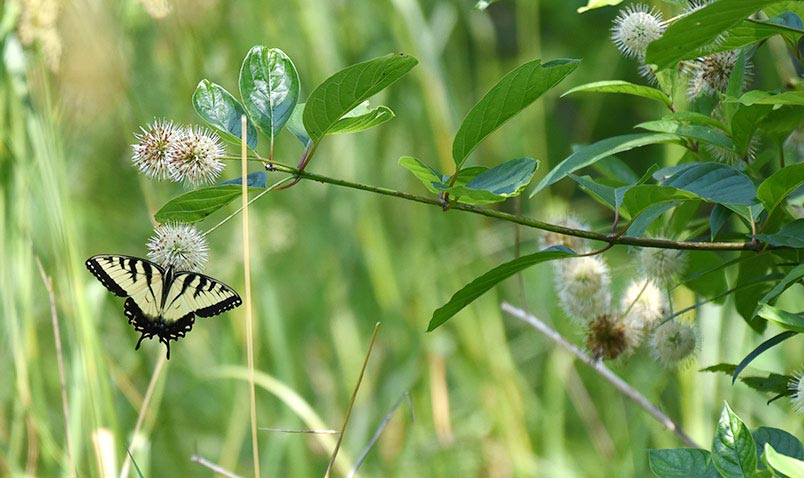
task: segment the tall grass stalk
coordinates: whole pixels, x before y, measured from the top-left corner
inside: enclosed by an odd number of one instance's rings
[[[252,308],[249,236],[249,209],[247,176],[248,172],[247,122],[246,115],[241,116],[241,128],[242,134],[241,147],[242,221],[242,240],[244,275],[245,301],[246,327],[247,355],[247,361],[249,373],[249,394],[252,449],[254,473],[254,478],[260,478],[259,444],[258,444],[256,414],[256,399],[254,375],[254,342]]]

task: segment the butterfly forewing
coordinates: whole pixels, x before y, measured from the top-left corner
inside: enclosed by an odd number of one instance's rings
[[[241,305],[241,300],[238,294],[230,287],[206,275],[189,272],[178,272],[175,276],[168,290],[162,317],[168,322],[177,320],[186,315],[188,311],[202,317],[209,317],[217,315]]]
[[[160,316],[164,271],[157,265],[145,260],[134,257],[121,255],[96,255],[86,261],[87,267],[104,286],[112,292],[121,297],[130,297],[148,318],[154,319]]]

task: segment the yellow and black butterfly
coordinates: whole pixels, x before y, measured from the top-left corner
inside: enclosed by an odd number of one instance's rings
[[[136,330],[142,334],[135,348],[139,348],[143,339],[157,336],[167,349],[167,358],[170,358],[170,340],[177,340],[191,330],[196,316],[211,317],[241,305],[241,298],[234,289],[208,276],[198,273],[183,271],[174,271],[171,266],[166,269],[145,259],[122,255],[95,255],[86,261],[87,268],[106,288],[118,296],[126,298],[124,305],[125,315]]]

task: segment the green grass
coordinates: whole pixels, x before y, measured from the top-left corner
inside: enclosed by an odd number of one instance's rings
[[[0,71],[0,253],[0,360],[0,476],[117,476],[129,449],[136,463],[127,476],[210,476],[211,472],[190,460],[195,454],[241,476],[253,476],[249,423],[244,309],[198,322],[190,335],[177,343],[157,380],[148,408],[141,405],[163,349],[151,340],[135,353],[136,336],[122,314],[122,301],[112,296],[84,270],[83,260],[96,253],[144,254],[153,212],[183,189],[172,184],[146,182],[127,162],[134,130],[157,116],[196,123],[189,96],[202,77],[235,91],[240,59],[254,43],[283,48],[300,70],[303,98],[322,80],[345,65],[402,50],[421,59],[415,71],[380,96],[398,115],[391,123],[356,136],[326,138],[309,169],[322,174],[425,194],[420,184],[395,163],[402,154],[419,157],[450,171],[450,142],[460,118],[504,72],[532,58],[584,57],[583,65],[561,90],[586,81],[633,77],[632,66],[616,59],[607,38],[611,10],[578,15],[562,2],[501,1],[484,14],[470,10],[470,1],[358,0],[345,2],[301,0],[286,2],[177,2],[172,15],[155,21],[136,2],[65,6],[61,14],[62,67],[59,74],[48,73],[31,50],[24,76],[17,76],[6,62]],[[524,306],[578,344],[583,337],[558,311],[549,266],[534,267],[490,293],[433,334],[424,333],[432,312],[469,280],[513,256],[514,228],[484,218],[304,181],[289,190],[270,194],[251,207],[251,258],[257,380],[257,426],[287,428],[339,428],[376,321],[383,322],[332,476],[344,476],[400,395],[409,390],[415,421],[400,407],[360,469],[360,476],[595,476],[604,468],[624,477],[648,476],[646,449],[681,446],[675,438],[596,375],[530,329],[499,312],[502,298]],[[558,100],[555,90],[484,142],[469,160],[484,165],[527,154],[544,160],[540,175],[570,152],[570,143],[596,140],[650,116],[629,102],[594,96]],[[722,377],[694,371],[666,372],[641,353],[612,367],[683,426],[694,438],[707,447],[724,399],[752,426],[767,424],[800,433],[781,404],[765,405],[764,398]],[[323,477],[334,441],[332,436],[259,431],[262,477]],[[738,360],[759,341],[728,308],[708,308],[698,317],[705,337],[700,365]],[[563,181],[535,201],[506,204],[538,219],[573,209],[604,230],[603,211]],[[212,234],[209,273],[243,291],[241,229],[236,220]],[[37,257],[52,280],[63,346],[74,470],[70,470],[48,294],[36,268]],[[283,133],[276,147],[280,161],[294,164],[302,150],[295,139]],[[763,359],[768,367],[800,363],[802,352],[785,346]],[[522,251],[533,251],[537,233],[525,230]],[[236,208],[234,204],[201,224],[206,229]],[[143,425],[133,448],[131,435],[141,413]],[[233,163],[225,172],[227,178],[240,175]],[[620,271],[621,288],[631,270]]]

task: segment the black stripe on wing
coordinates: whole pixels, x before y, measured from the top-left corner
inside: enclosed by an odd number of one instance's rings
[[[124,304],[124,311],[129,323],[133,325],[136,331],[142,334],[135,347],[135,350],[139,349],[141,342],[146,338],[150,339],[155,336],[159,337],[159,341],[166,345],[167,352],[167,359],[170,359],[170,340],[177,341],[188,333],[192,328],[195,318],[194,313],[190,312],[175,321],[168,322],[160,317],[150,317],[143,312],[133,299],[129,297]]]
[[[160,274],[160,276],[164,276],[164,270],[156,264],[146,260],[130,256],[122,255],[96,255],[89,258],[85,263],[88,270],[110,291],[116,295],[122,297],[127,297],[131,294],[123,288],[118,282],[111,277],[108,271],[125,271],[130,277],[131,282],[134,283],[138,281],[136,265],[140,264],[144,275],[144,279],[153,293],[151,286],[153,279],[153,269],[155,268]]]
[[[201,317],[212,317],[237,307],[242,304],[241,298],[233,288],[213,278],[199,273],[181,272],[175,276],[169,295],[170,303],[166,305],[166,309],[176,300],[184,298],[188,304],[195,304],[194,313]],[[172,289],[180,286],[179,292],[174,293]]]

